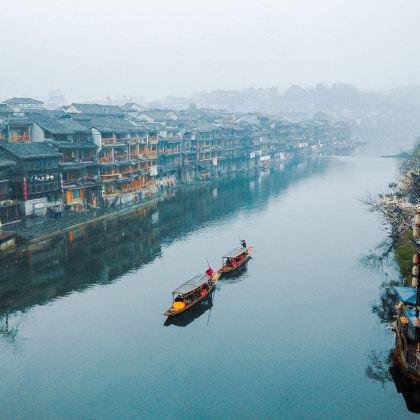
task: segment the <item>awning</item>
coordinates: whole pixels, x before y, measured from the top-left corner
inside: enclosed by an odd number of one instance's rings
[[[205,274],[203,275],[198,275],[183,284],[173,291],[173,294],[186,294],[190,292],[191,292],[207,282],[210,278]]]
[[[246,252],[246,249],[242,247],[239,247],[235,248],[226,254],[222,256],[224,257],[222,258],[234,258]]]
[[[420,328],[420,321],[415,315],[415,309],[413,308],[408,308],[404,310],[406,317],[412,325],[416,328]]]
[[[394,287],[393,289],[400,301],[408,305],[410,305],[414,306],[416,303],[416,289],[411,287]]]

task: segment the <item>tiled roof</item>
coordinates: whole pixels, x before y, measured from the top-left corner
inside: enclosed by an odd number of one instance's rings
[[[36,100],[32,98],[19,98],[15,97],[4,101],[3,102],[7,104],[25,104],[42,105],[43,103],[43,102]]]
[[[154,110],[149,110],[141,112],[141,113],[150,117],[155,121],[157,121],[173,120],[173,118],[168,114],[170,113],[174,113],[175,115],[177,114],[170,110],[164,110],[156,109]]]
[[[144,131],[144,126],[135,126],[126,120],[120,118],[112,117],[96,117],[85,123],[83,123],[91,128],[95,128],[101,132],[127,133],[135,132]]]
[[[217,128],[205,120],[198,120],[200,121],[195,121],[192,125],[196,130],[201,131],[212,131],[216,129]]]
[[[55,148],[48,144],[43,142],[35,143],[30,142],[28,143],[4,144],[0,145],[0,150],[3,149],[10,153],[12,155],[18,158],[23,159],[28,159],[42,157],[61,157],[61,153],[58,152]]]
[[[60,150],[61,149],[96,149],[97,146],[92,142],[80,143],[76,142],[62,141],[51,141],[50,139],[49,143],[50,143],[54,146]]]
[[[125,111],[136,111],[140,110],[140,111],[144,109],[143,107],[135,103],[131,102],[123,105],[120,107]]]
[[[87,104],[73,103],[72,106],[73,106],[83,113],[91,114],[121,116],[123,116],[123,112],[119,106],[106,105],[102,104]]]
[[[31,123],[28,118],[24,117],[15,117],[13,118],[9,118],[7,121],[8,125],[11,126],[15,126],[19,127],[24,126],[30,126],[31,124]]]
[[[12,161],[7,159],[0,158],[0,167],[14,166],[15,164],[16,163]]]
[[[42,128],[54,134],[73,134],[79,132],[85,132],[85,133],[89,131],[87,127],[79,122],[73,120],[69,118],[58,118],[53,115],[47,114],[35,113],[37,114],[30,114],[29,119],[38,125]]]

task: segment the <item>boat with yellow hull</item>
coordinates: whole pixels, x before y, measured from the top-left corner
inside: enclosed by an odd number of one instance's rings
[[[221,274],[220,272],[216,271],[211,274],[198,275],[181,285],[172,292],[173,298],[173,303],[171,307],[164,312],[164,315],[168,317],[174,316],[184,312],[209,295],[214,287]]]

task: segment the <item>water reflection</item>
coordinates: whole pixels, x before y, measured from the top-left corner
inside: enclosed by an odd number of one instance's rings
[[[391,364],[389,368],[389,373],[395,385],[397,392],[402,395],[406,404],[407,409],[411,412],[416,413],[420,413],[420,385],[414,383],[405,375],[401,371],[397,364]]]
[[[392,287],[401,285],[402,283],[394,258],[392,241],[389,237],[376,246],[374,250],[369,251],[366,255],[361,258],[360,262],[363,267],[376,272],[380,274],[384,280],[381,283],[380,288],[379,301],[372,304],[372,312],[378,316],[380,323],[384,324],[389,327],[392,323],[395,312],[395,298],[392,292]]]
[[[371,270],[379,271],[386,279],[381,283],[380,288],[379,301],[372,305],[372,312],[377,315],[381,324],[385,325],[389,330],[394,319],[396,300],[395,296],[392,292],[392,287],[402,285],[403,281],[400,277],[394,260],[392,243],[390,238],[376,245],[376,248],[361,259],[362,265]],[[420,385],[412,381],[400,368],[394,359],[394,347],[385,353],[380,353],[376,351],[372,351],[368,357],[368,365],[365,371],[366,376],[371,379],[382,384],[382,386],[389,382],[393,383],[398,393],[402,394],[408,410],[414,413],[420,413]]]
[[[247,275],[246,276],[247,272],[248,269],[246,265],[251,262],[252,258],[253,257],[251,257],[247,264],[243,265],[236,269],[236,270],[229,272],[223,274],[219,281],[220,283],[231,284],[237,283],[246,279]]]
[[[69,232],[48,242],[41,243],[11,261],[3,262],[0,267],[0,321],[4,324],[4,317],[18,311],[22,313],[34,305],[43,305],[54,299],[62,297],[74,292],[79,292],[99,284],[105,285],[115,281],[128,272],[133,271],[161,256],[162,247],[195,231],[207,223],[216,223],[233,216],[239,211],[251,212],[268,205],[269,199],[285,192],[289,186],[316,173],[322,173],[326,171],[329,161],[321,159],[302,162],[271,170],[270,176],[264,173],[240,173],[205,184],[200,184],[179,189],[176,195],[137,211],[121,219],[95,223]],[[233,283],[242,279],[246,272],[246,268],[224,281]]]

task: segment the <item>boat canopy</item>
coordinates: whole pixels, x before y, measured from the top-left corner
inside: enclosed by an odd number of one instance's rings
[[[393,289],[400,301],[401,301],[405,304],[414,306],[416,303],[416,289],[412,287],[394,287]]]
[[[234,258],[246,252],[246,248],[240,247],[236,247],[238,248],[235,248],[228,253],[223,256],[222,258]]]
[[[200,274],[181,285],[171,293],[175,294],[179,294],[181,295],[189,293],[198,288],[204,284],[209,280],[209,278],[205,273],[204,275]]]
[[[419,329],[420,327],[420,323],[418,319],[416,318],[415,313],[415,308],[408,308],[404,310],[406,317],[413,326],[417,329]]]

